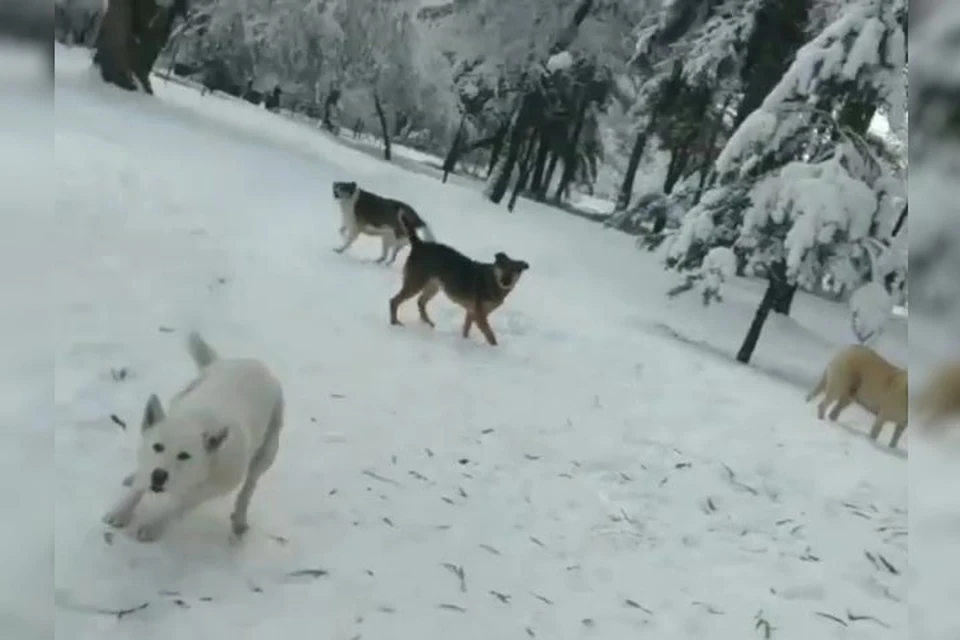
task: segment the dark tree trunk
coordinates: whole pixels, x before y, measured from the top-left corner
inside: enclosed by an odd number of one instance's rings
[[[548,187],[548,183],[544,182],[547,162],[550,154],[552,139],[553,127],[539,127],[539,143],[537,153],[534,161],[530,186],[530,193],[537,201],[541,201],[545,200]]]
[[[409,124],[409,117],[403,112],[399,112],[395,114],[394,131],[394,137],[400,137],[404,131],[405,127]]]
[[[787,316],[790,314],[797,289],[797,285],[789,285],[782,293],[782,294],[777,300],[773,310],[776,313]]]
[[[800,48],[808,40],[806,30],[811,0],[765,0],[757,13],[753,31],[748,38],[741,77],[744,87],[743,98],[738,106],[733,128],[738,128],[750,114],[758,108],[769,93],[779,82]]]
[[[332,89],[324,101],[324,108],[322,121],[322,125],[327,131],[334,132],[335,128],[332,122],[332,118],[331,113],[333,108],[339,101],[340,97],[340,93],[339,89]]]
[[[708,139],[702,153],[701,161],[697,170],[700,175],[700,179],[697,190],[694,197],[694,205],[699,204],[704,192],[712,182],[715,177],[712,168],[716,159],[718,152],[716,148],[716,144],[723,127],[724,115],[732,99],[728,97],[724,102],[719,112],[718,118],[712,122]]]
[[[134,52],[133,19],[133,5],[136,0],[110,0],[102,20],[96,43],[96,51],[93,61],[99,68],[102,79],[107,82],[129,91],[137,91],[137,86],[133,78],[132,69]]]
[[[380,124],[384,143],[384,159],[387,161],[391,161],[391,144],[387,121],[385,113],[378,91],[375,90],[373,94],[375,110]]]
[[[623,211],[627,209],[632,198],[633,188],[637,171],[645,149],[650,129],[651,129],[653,120],[651,120],[651,124],[638,132],[633,145],[624,177],[618,195],[615,207],[615,211]]]
[[[491,150],[487,173],[487,177],[490,177],[500,158],[509,128],[509,124],[504,124],[495,134],[491,143]]]
[[[542,119],[543,98],[536,89],[530,88],[522,97],[520,106],[509,133],[509,141],[506,156],[498,174],[494,176],[494,183],[491,188],[489,198],[494,203],[501,202],[507,190],[519,157],[520,145],[530,134],[531,124]],[[593,8],[594,0],[580,0],[569,23],[557,36],[549,51],[551,55],[567,50],[577,35],[580,26]],[[490,165],[491,175],[494,167],[498,166],[496,159],[492,156]]]
[[[749,363],[757,345],[766,321],[770,313],[780,304],[780,300],[788,291],[790,287],[786,278],[786,263],[782,259],[769,265],[768,280],[768,285],[743,342],[736,356],[736,360],[745,364]]]
[[[554,174],[560,160],[560,155],[555,151],[551,151],[549,155],[550,157],[543,183],[544,197],[545,198],[553,179]]]
[[[866,133],[873,118],[877,110],[875,100],[867,99],[850,98],[843,106],[839,115],[838,119],[841,125],[847,127],[861,136]]]
[[[148,94],[153,94],[150,75],[160,52],[168,41],[176,18],[185,16],[187,8],[186,0],[175,0],[169,7],[159,6],[155,0],[110,0],[102,20],[96,43],[94,62],[99,68],[104,81],[127,90],[135,91],[141,88]]]
[[[585,121],[588,102],[588,98],[585,94],[580,97],[580,103],[577,110],[575,122],[573,130],[566,142],[564,150],[563,169],[554,197],[555,202],[560,202],[573,179],[577,168],[577,152],[579,140]]]
[[[664,193],[668,195],[672,193],[673,189],[682,177],[688,164],[690,155],[689,148],[685,145],[673,149],[671,153],[671,159],[669,163],[663,187]]]
[[[464,113],[461,117],[456,134],[449,150],[444,160],[442,167],[443,172],[442,179],[442,183],[446,183],[449,174],[455,170],[456,163],[459,158],[460,150],[465,127],[465,122],[466,114]]]
[[[904,227],[906,223],[908,214],[908,205],[909,204],[905,203],[898,218],[892,231],[892,236],[896,237]]]
[[[528,94],[523,97],[510,133],[506,157],[503,165],[494,177],[494,182],[490,191],[489,200],[497,205],[501,202],[508,189],[514,170],[519,159],[522,145],[525,139],[529,134],[530,122],[534,114],[536,98],[533,94]]]
[[[519,197],[525,188],[532,171],[533,163],[533,152],[536,145],[536,136],[531,136],[531,138],[526,144],[526,148],[523,154],[522,160],[520,162],[520,172],[509,201],[508,204],[508,211],[512,212]]]

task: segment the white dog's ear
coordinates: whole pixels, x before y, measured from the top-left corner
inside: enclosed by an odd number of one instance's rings
[[[226,439],[229,432],[228,428],[224,427],[212,433],[208,433],[204,435],[204,442],[205,448],[208,453],[212,453],[218,450]]]
[[[164,419],[165,414],[159,399],[156,394],[152,394],[147,401],[142,422],[142,430],[145,431]]]

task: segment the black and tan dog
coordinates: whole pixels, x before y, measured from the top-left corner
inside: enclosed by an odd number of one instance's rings
[[[414,228],[423,230],[425,239],[432,241],[434,237],[430,228],[411,206],[401,201],[384,197],[359,188],[356,182],[333,182],[333,198],[339,203],[342,219],[340,231],[344,241],[342,245],[333,250],[340,254],[351,246],[361,234],[380,236],[382,243],[382,253],[377,262],[394,263],[398,253],[408,242],[406,227],[400,222],[400,214],[407,215],[412,220]],[[392,254],[387,261],[387,256],[392,249]]]
[[[419,239],[413,223],[402,213],[399,220],[405,225],[411,246],[410,253],[404,266],[402,288],[389,302],[391,324],[402,325],[396,315],[402,303],[419,294],[417,302],[420,318],[431,327],[435,326],[427,313],[427,304],[442,289],[449,299],[464,308],[466,314],[462,331],[463,337],[468,337],[472,324],[476,324],[490,345],[496,345],[497,341],[488,320],[489,315],[501,305],[530,265],[526,261],[511,259],[506,253],[499,252],[495,254],[493,263],[476,262],[447,245]]]

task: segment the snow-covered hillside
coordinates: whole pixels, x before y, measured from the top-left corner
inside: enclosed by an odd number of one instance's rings
[[[56,227],[45,248],[56,261],[53,347],[56,387],[55,575],[57,636],[71,640],[246,638],[396,639],[740,638],[900,640],[907,630],[907,461],[861,438],[865,417],[851,410],[845,429],[817,421],[804,388],[744,367],[671,333],[661,287],[637,290],[636,268],[650,268],[649,283],[661,282],[659,269],[635,250],[631,238],[533,203],[512,216],[484,201],[478,191],[398,169],[253,106],[157,81],[155,98],[118,92],[91,80],[85,54],[59,49],[56,94]],[[257,355],[271,364],[285,384],[289,407],[281,455],[253,498],[250,535],[241,547],[228,545],[227,503],[198,511],[150,546],[99,524],[129,467],[142,405],[150,391],[169,397],[193,372],[182,346],[184,329],[198,327],[223,354]],[[460,338],[458,308],[437,299],[434,332],[414,322],[414,307],[403,309],[406,328],[388,326],[387,300],[399,286],[399,269],[371,264],[379,247],[368,239],[343,256],[332,252],[339,224],[330,197],[330,182],[354,178],[373,190],[407,200],[423,214],[441,239],[480,259],[502,250],[530,262],[531,270],[492,321],[501,346]],[[22,349],[50,353],[50,334],[31,331],[50,316],[29,303],[45,285],[38,273],[22,272],[7,304],[21,310],[15,334]],[[7,461],[3,485],[15,486],[19,472],[44,462],[29,448],[40,399],[9,415],[19,457]],[[22,562],[8,578],[0,602],[23,603],[37,576]],[[50,389],[45,371],[23,370],[21,388]],[[809,350],[812,370],[830,352]],[[781,345],[765,341],[765,353],[776,354]],[[715,327],[721,336],[746,329]]]

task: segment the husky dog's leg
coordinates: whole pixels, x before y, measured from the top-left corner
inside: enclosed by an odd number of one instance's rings
[[[136,508],[140,502],[145,492],[143,489],[135,489],[131,487],[118,501],[110,511],[103,517],[102,521],[111,527],[120,528],[126,527],[132,520]],[[131,478],[131,485],[134,483]]]
[[[389,251],[393,246],[395,241],[395,237],[393,233],[389,231],[385,231],[381,236],[381,255],[375,262],[379,264],[385,262],[388,256]]]
[[[391,265],[395,262],[399,252],[402,248],[408,244],[407,237],[401,236],[399,237],[395,237],[392,247],[392,254],[386,264]]]
[[[163,509],[154,517],[137,527],[136,538],[142,542],[151,542],[157,540],[170,524],[198,506],[222,494],[222,487],[207,487],[199,490],[195,493],[187,495]]]
[[[251,459],[245,480],[236,498],[233,510],[230,517],[232,532],[234,539],[238,539],[244,535],[249,528],[247,516],[250,501],[260,478],[272,465],[276,457],[279,446],[279,436],[283,422],[284,401],[280,399],[277,404],[266,430],[264,442]]]
[[[355,225],[346,225],[343,235],[344,241],[342,245],[333,249],[337,253],[342,253],[352,245],[360,235],[359,227]]]

